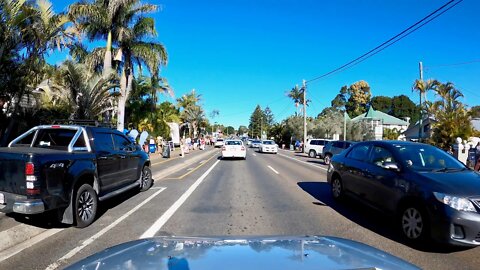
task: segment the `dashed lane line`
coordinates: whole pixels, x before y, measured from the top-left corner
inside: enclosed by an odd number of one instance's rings
[[[84,248],[92,243],[100,237],[120,223],[122,221],[128,217],[154,198],[166,189],[166,186],[157,191],[145,200],[119,218],[109,225],[101,230],[97,233],[91,237],[87,239],[79,246],[73,249],[55,262],[49,265],[45,270],[52,270],[57,269],[60,265],[66,261],[71,258]]]
[[[274,169],[274,168],[269,165],[267,167],[271,169],[274,173],[279,174],[279,172]]]

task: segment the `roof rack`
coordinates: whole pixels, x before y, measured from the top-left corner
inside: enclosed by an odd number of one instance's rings
[[[90,126],[97,127],[114,128],[113,124],[104,122],[100,122],[96,120],[81,120],[63,119],[57,119],[53,120],[52,124],[58,124],[71,125]]]

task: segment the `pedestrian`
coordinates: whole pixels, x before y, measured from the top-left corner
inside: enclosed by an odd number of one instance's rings
[[[480,169],[480,142],[478,142],[475,148],[475,163],[476,161],[474,169],[475,171],[479,171]]]
[[[185,143],[183,138],[181,138],[180,142],[180,146],[181,154],[180,154],[183,159],[185,154],[184,151]]]

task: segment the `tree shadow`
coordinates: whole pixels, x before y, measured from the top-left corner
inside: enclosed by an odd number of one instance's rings
[[[352,198],[346,197],[340,202],[333,199],[330,185],[326,182],[297,182],[298,186],[313,197],[319,201],[311,203],[323,207],[330,207],[335,211],[358,225],[392,240],[417,250],[425,252],[444,253],[450,253],[467,250],[472,248],[466,247],[459,247],[430,242],[417,244],[409,242],[402,236],[397,224],[395,217],[370,207]]]

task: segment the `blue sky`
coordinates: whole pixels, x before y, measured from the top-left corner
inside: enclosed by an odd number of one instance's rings
[[[323,74],[361,55],[409,26],[448,1],[414,0],[385,1],[381,0],[296,1],[292,0],[269,0],[189,1],[175,0],[145,1],[163,6],[155,15],[158,38],[166,47],[169,55],[169,63],[160,73],[166,77],[178,97],[194,89],[202,96],[202,103],[208,116],[215,108],[221,112],[213,121],[238,128],[239,125],[248,125],[250,116],[257,104],[263,108],[270,106],[277,122],[296,112],[294,104],[286,95],[287,91],[304,79],[310,79]],[[343,85],[349,85],[359,80],[365,80],[371,85],[372,95],[392,96],[404,94],[418,103],[418,96],[411,91],[412,82],[419,77],[418,62],[423,61],[425,68],[424,77],[453,82],[465,95],[464,102],[471,106],[480,105],[480,36],[478,30],[480,19],[477,13],[480,8],[480,0],[465,0],[452,9],[394,45],[349,70],[308,84],[307,98],[313,101],[307,110],[308,116],[316,116],[324,107],[328,106]],[[55,10],[64,10],[66,6],[64,1],[55,0]],[[441,66],[441,65],[478,61],[467,65]],[[59,54],[51,58],[58,63],[63,56]],[[166,96],[162,99],[173,101]]]

